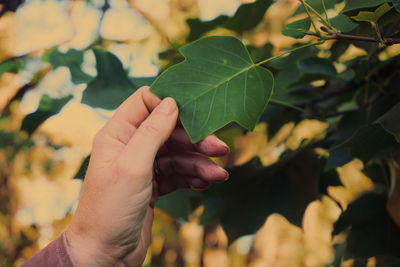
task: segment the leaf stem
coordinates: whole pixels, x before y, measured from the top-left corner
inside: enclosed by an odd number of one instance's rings
[[[304,45],[287,50],[277,55],[266,59],[254,64],[254,65],[259,66],[273,60],[281,57],[287,54],[289,54],[295,51],[305,48],[313,46],[319,45],[325,42],[325,40],[320,40],[320,41],[313,43],[308,43]]]
[[[328,27],[332,28],[332,26],[327,13],[326,6],[324,0],[321,0],[323,6],[324,12],[326,19],[327,25]]]
[[[308,8],[309,5],[303,0],[299,0],[302,4],[309,18],[314,29],[317,34],[320,34],[320,32],[314,21],[312,16]]]
[[[327,17],[327,19],[323,18],[312,6],[305,2],[305,4],[309,10],[317,16],[323,23],[324,24],[332,30],[333,30],[337,31],[331,26],[331,22],[330,24],[327,14],[325,13]],[[325,9],[325,6],[324,7]]]

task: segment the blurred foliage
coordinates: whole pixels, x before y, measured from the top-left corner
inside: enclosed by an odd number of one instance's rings
[[[260,62],[272,57],[284,54],[260,65],[272,72],[275,82],[272,98],[252,132],[230,123],[216,134],[231,146],[231,154],[215,161],[230,170],[230,180],[202,192],[182,190],[161,198],[158,204],[153,232],[153,241],[144,266],[283,266],[315,267],[324,266],[399,266],[400,258],[400,149],[400,95],[399,0],[277,0],[218,0],[105,0],[69,1],[44,0],[16,1],[12,0],[0,4],[0,197],[0,266],[18,266],[65,229],[76,205],[81,182],[73,177],[83,178],[93,136],[125,98],[142,85],[150,85],[161,72],[184,59],[178,49],[204,36],[219,35],[234,36],[243,42],[253,62]],[[319,44],[300,49],[303,45]],[[173,95],[172,90],[164,95]]]

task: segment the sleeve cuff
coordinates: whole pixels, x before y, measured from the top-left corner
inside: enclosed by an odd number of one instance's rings
[[[62,235],[52,242],[47,246],[36,254],[30,259],[23,264],[22,267],[45,267],[49,266],[54,267],[75,267],[69,255],[68,250],[68,241],[64,232]]]

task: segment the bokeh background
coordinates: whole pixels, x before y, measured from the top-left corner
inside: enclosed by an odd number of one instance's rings
[[[18,266],[60,234],[69,222],[77,203],[82,181],[72,179],[90,150],[94,135],[113,112],[92,108],[80,103],[81,95],[87,84],[72,81],[70,70],[66,67],[53,68],[45,58],[55,48],[64,53],[71,49],[85,51],[81,67],[82,72],[92,76],[96,76],[96,61],[91,47],[100,47],[116,55],[130,77],[154,77],[167,64],[162,53],[172,47],[181,45],[190,31],[185,20],[189,18],[212,19],[222,14],[233,15],[241,3],[253,2],[249,0],[78,0],[74,1],[60,0],[7,0],[0,2],[0,62],[11,58],[19,60],[16,66],[0,64],[0,266]],[[335,202],[339,202],[344,208],[360,194],[373,188],[371,180],[362,173],[363,165],[360,160],[354,160],[337,170],[343,185],[328,187],[329,195],[310,203],[305,212],[302,227],[294,226],[278,213],[270,215],[261,229],[254,235],[242,237],[230,245],[224,232],[218,223],[205,226],[200,225],[199,220],[203,207],[197,207],[187,220],[177,219],[157,209],[153,232],[153,240],[144,266],[231,267],[249,266],[253,267],[270,266],[316,267],[329,265],[332,261],[336,244],[341,243],[340,235],[332,239],[331,234],[333,223],[341,213]],[[269,136],[266,123],[259,124],[253,132],[243,133],[234,128],[218,133],[231,145],[232,154],[216,162],[224,166],[235,166],[244,164],[257,155],[264,165],[270,165],[278,160],[283,151],[298,148],[303,139],[318,139],[323,137],[327,126],[323,121],[308,120],[298,123],[288,122],[274,136]],[[283,36],[281,31],[289,16],[298,5],[297,0],[277,0],[265,15],[263,22],[257,28],[239,37],[247,44],[261,46],[268,42],[272,43],[276,54],[293,44],[294,39]],[[74,97],[58,114],[49,118],[34,133],[30,144],[26,145],[26,133],[20,131],[21,121],[28,114],[36,110],[43,95],[61,97],[72,93]],[[351,46],[342,57],[349,59],[366,52]],[[218,29],[208,34],[233,35],[228,29]],[[352,260],[347,260],[341,266],[352,266]],[[375,259],[371,258],[367,266],[375,266]]]

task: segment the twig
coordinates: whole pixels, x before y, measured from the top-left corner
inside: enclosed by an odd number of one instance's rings
[[[357,41],[370,42],[377,43],[381,43],[381,42],[378,38],[374,37],[362,36],[353,35],[340,33],[330,31],[329,29],[323,26],[322,25],[321,30],[326,32],[330,34],[329,35],[323,36],[319,36],[314,33],[305,33],[308,35],[316,36],[322,39],[327,40],[340,40]],[[382,37],[382,42],[384,45],[388,45],[388,46],[400,43],[400,38],[386,38]]]

